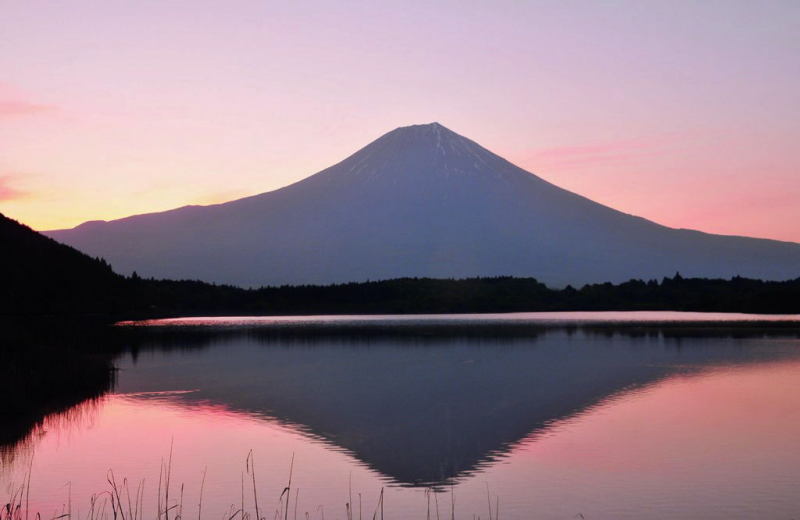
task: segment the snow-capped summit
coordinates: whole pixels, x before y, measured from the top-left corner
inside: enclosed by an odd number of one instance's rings
[[[786,279],[800,276],[800,244],[718,235],[669,228],[609,208],[549,183],[437,123],[396,128],[335,165],[285,188],[223,204],[187,207],[46,233],[87,253],[106,258],[118,271],[165,278],[189,278],[246,286],[357,281],[411,276],[452,277],[507,275],[532,276],[554,286],[668,276],[678,271],[687,276],[728,277],[738,275],[770,279]]]
[[[434,123],[401,127],[391,131],[357,152],[335,167],[346,164],[347,171],[357,175],[372,175],[393,176],[397,180],[405,178],[422,178],[429,176],[457,177],[467,175],[485,175],[496,178],[511,171],[501,163],[512,166],[499,157],[472,141],[450,130],[435,121]],[[518,176],[520,170],[512,168]]]

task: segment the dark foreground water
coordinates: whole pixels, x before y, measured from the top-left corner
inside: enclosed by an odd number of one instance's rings
[[[90,495],[97,494],[95,517],[107,496],[109,469],[119,483],[127,477],[133,504],[142,504],[133,517],[157,518],[159,491],[172,519],[182,510],[182,518],[241,518],[241,507],[254,520],[253,466],[245,462],[252,449],[260,516],[271,520],[286,504],[284,489],[293,466],[288,518],[346,518],[346,503],[353,503],[353,517],[373,518],[382,488],[384,518],[438,518],[451,518],[489,517],[520,518],[654,519],[659,518],[799,518],[800,504],[800,327],[777,322],[798,317],[763,317],[665,313],[564,313],[550,314],[443,317],[346,317],[170,320],[125,325],[134,332],[128,350],[116,361],[119,370],[115,392],[50,417],[24,441],[1,453],[0,490],[10,496],[31,470],[30,507],[49,517],[71,509],[74,519],[90,515]],[[161,470],[172,452],[169,498]],[[734,320],[727,328],[709,321]]]

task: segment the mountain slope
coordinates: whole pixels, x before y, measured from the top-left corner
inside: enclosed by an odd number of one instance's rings
[[[134,216],[110,222],[90,222],[69,230],[52,231],[45,234],[92,254],[107,258],[118,271],[168,278],[190,278],[247,286],[343,282],[408,276],[453,277],[504,275],[533,276],[553,286],[659,277],[680,272],[687,276],[722,277],[737,275],[769,279],[786,279],[800,276],[800,244],[718,235],[668,228],[612,209],[552,185],[436,123],[395,129],[329,169],[282,189],[215,206],[189,206],[165,212]]]
[[[113,272],[108,264],[103,260],[91,258],[69,246],[57,242],[40,234],[21,224],[0,214],[0,242],[2,249],[0,256],[0,314],[27,314],[110,312],[118,298],[123,278]]]

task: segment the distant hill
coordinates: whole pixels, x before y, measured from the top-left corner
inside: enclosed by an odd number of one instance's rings
[[[114,273],[108,263],[101,259],[96,259],[34,231],[28,227],[0,214],[0,242],[2,249],[0,256],[0,314],[22,314],[31,313],[42,314],[105,313],[112,312],[118,307],[124,278]]]
[[[610,208],[558,187],[514,165],[468,139],[435,123],[395,129],[328,169],[285,188],[228,203],[209,206],[193,206],[106,222],[89,222],[72,229],[45,233],[81,250],[107,259],[121,273],[176,279],[193,279],[250,287],[287,284],[323,284],[408,277],[453,278],[500,276],[533,277],[551,287],[667,277],[679,271],[686,277],[727,278],[738,276],[776,281],[800,277],[800,244],[742,237],[716,235],[666,227]]]

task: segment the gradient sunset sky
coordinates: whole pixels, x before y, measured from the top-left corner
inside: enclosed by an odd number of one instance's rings
[[[216,203],[279,188],[325,168],[397,126],[437,121],[551,182],[605,204],[674,227],[800,241],[800,1],[487,1],[389,2],[149,1],[70,1],[0,0],[0,211],[37,229],[69,228],[87,220],[116,218],[191,204]]]

